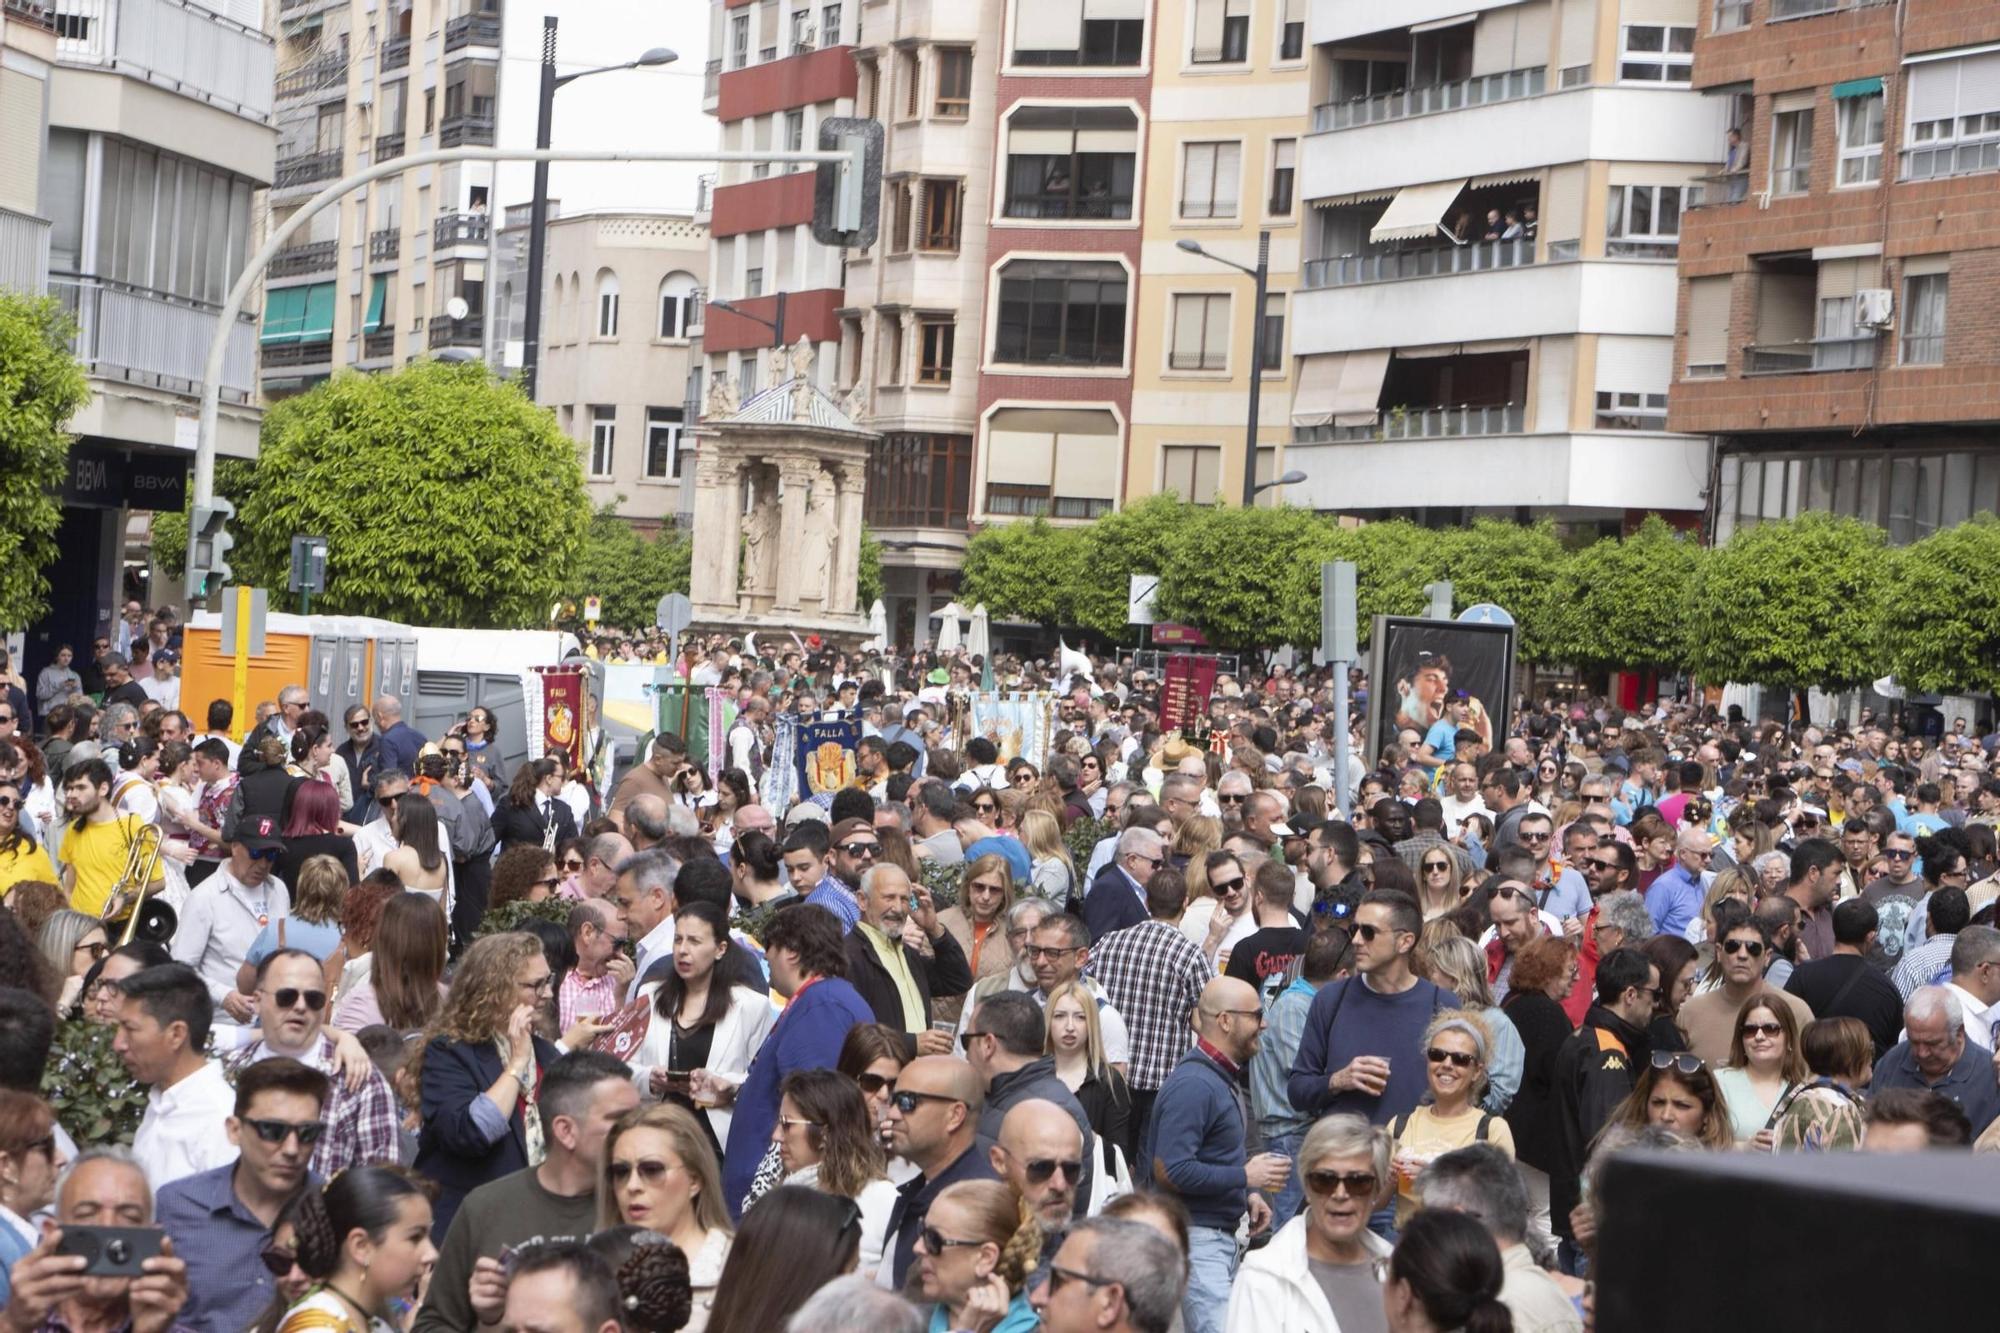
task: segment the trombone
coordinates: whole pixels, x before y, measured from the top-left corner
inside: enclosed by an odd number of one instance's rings
[[[131,901],[117,948],[131,943],[135,937],[163,943],[172,937],[178,920],[171,906],[155,898],[149,908],[145,901],[147,887],[160,877],[163,834],[158,825],[146,824],[141,826],[129,846],[126,864],[111,889],[101,919],[108,925],[114,923],[123,900],[130,893]]]

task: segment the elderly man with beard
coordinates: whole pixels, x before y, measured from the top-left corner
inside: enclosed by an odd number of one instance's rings
[[[945,1054],[952,1048],[953,1034],[930,1029],[931,1000],[962,995],[972,986],[972,976],[962,949],[939,922],[927,888],[913,884],[898,866],[878,863],[860,875],[861,919],[845,941],[849,980],[880,1022],[903,1032],[912,1055]],[[927,957],[906,941],[905,929],[912,921],[932,945],[933,956]]]

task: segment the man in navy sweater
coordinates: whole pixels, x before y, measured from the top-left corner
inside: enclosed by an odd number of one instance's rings
[[[1272,1215],[1267,1196],[1281,1190],[1292,1168],[1289,1159],[1275,1154],[1256,1152],[1256,1121],[1249,1111],[1246,1071],[1258,1047],[1264,1018],[1255,987],[1239,979],[1224,977],[1211,980],[1203,989],[1195,1015],[1197,1042],[1166,1079],[1155,1103],[1144,1160],[1154,1181],[1180,1196],[1190,1215],[1189,1276],[1183,1304],[1184,1324],[1189,1333],[1223,1333],[1239,1254],[1235,1234],[1247,1208],[1253,1232],[1267,1227]]]

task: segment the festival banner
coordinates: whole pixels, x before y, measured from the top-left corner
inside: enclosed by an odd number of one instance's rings
[[[1214,658],[1189,654],[1174,654],[1166,662],[1161,700],[1161,728],[1170,731],[1191,729],[1197,721],[1205,719],[1218,676],[1218,664]]]
[[[544,755],[560,750],[569,760],[567,771],[574,772],[578,766],[581,747],[587,734],[586,698],[588,694],[583,670],[576,667],[560,666],[534,669],[541,682],[541,730]]]
[[[1058,704],[1056,697],[1046,692],[1025,692],[1003,693],[978,692],[970,696],[968,736],[983,736],[993,741],[999,752],[999,762],[1004,765],[1017,757],[1024,757],[1039,768],[1045,763],[1054,728],[1053,717]]]
[[[797,730],[796,755],[799,799],[830,793],[854,784],[858,773],[856,749],[862,736],[862,725],[858,718],[813,722],[800,725]]]

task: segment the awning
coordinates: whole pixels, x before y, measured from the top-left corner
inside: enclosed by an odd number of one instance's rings
[[[1304,357],[1293,402],[1292,424],[1301,427],[1368,425],[1377,419],[1382,384],[1390,357],[1388,349],[1373,349],[1344,353],[1311,355]]]
[[[335,300],[335,283],[320,283],[304,289],[306,293],[298,341],[307,342],[330,340],[332,336]]]
[[[1374,243],[1396,240],[1425,238],[1435,233],[1446,210],[1466,186],[1466,179],[1460,179],[1404,187],[1371,229],[1370,240]]]
[[[1835,83],[1830,92],[1834,99],[1861,97],[1881,94],[1884,90],[1884,81],[1882,77],[1877,76]]]
[[[373,280],[369,303],[363,326],[363,333],[374,333],[380,329],[385,308],[388,283],[388,275],[376,275]]]
[[[1411,25],[1409,31],[1412,35],[1454,27],[1476,22],[1477,16],[1474,12],[1460,15]]]
[[[1526,184],[1540,184],[1542,173],[1537,170],[1522,172],[1507,172],[1473,178],[1467,183],[1467,187],[1475,189]]]
[[[1395,198],[1395,190],[1378,190],[1315,198],[1308,201],[1313,207],[1320,208],[1343,207],[1384,201]]]
[[[296,287],[283,289],[267,290],[260,341],[264,345],[284,345],[299,342],[307,288]]]

